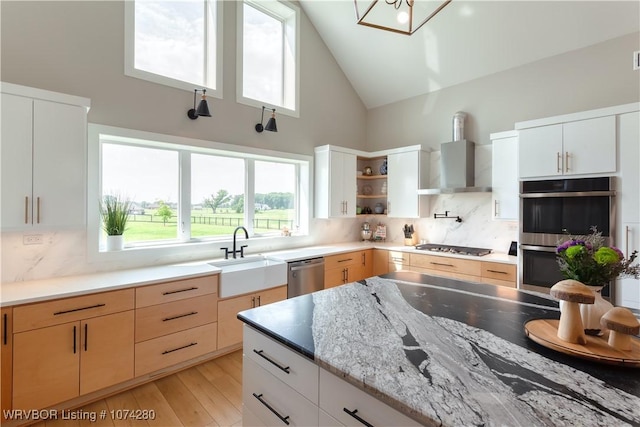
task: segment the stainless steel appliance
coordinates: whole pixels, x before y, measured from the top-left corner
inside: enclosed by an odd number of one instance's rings
[[[442,252],[459,254],[464,255],[483,256],[491,253],[492,249],[470,247],[456,246],[447,245],[439,244],[434,244],[429,243],[423,244],[416,245],[416,249],[437,252]]]
[[[288,298],[290,298],[309,293],[324,289],[324,257],[301,260],[288,263]]]
[[[520,209],[521,213],[520,230],[520,280],[521,288],[548,293],[550,287],[563,278],[556,260],[556,247],[558,243],[567,239],[567,234],[576,235],[585,235],[591,233],[591,227],[596,227],[607,240],[607,244],[613,244],[615,213],[615,184],[613,176],[594,178],[560,179],[537,181],[521,181],[520,186]]]

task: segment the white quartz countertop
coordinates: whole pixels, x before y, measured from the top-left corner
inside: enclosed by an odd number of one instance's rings
[[[139,268],[74,276],[58,277],[38,280],[8,283],[3,283],[0,289],[0,306],[10,306],[107,291],[193,277],[220,273],[220,269],[209,264],[212,260],[204,260],[195,262]],[[261,253],[271,258],[288,262],[373,248],[428,254],[438,256],[461,258],[513,264],[517,264],[517,258],[503,253],[492,253],[481,257],[416,250],[414,246],[404,246],[396,243],[376,242],[353,242],[345,243],[297,248]]]

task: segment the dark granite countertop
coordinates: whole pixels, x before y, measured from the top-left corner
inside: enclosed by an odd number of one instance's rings
[[[603,426],[640,425],[640,370],[599,364],[571,357],[545,348],[529,340],[524,333],[523,324],[534,318],[559,318],[558,303],[548,297],[513,289],[407,272],[397,272],[302,296],[239,313],[238,318],[425,425],[466,426],[470,425],[533,426],[540,425]]]

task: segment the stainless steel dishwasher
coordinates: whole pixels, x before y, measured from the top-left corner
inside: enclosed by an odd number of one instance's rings
[[[290,298],[305,294],[324,289],[324,258],[318,257],[319,258],[306,259],[288,263],[288,298]]]

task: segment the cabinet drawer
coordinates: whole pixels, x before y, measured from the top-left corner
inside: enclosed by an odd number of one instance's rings
[[[410,262],[411,266],[425,268],[433,270],[445,271],[450,272],[481,277],[481,262],[477,261],[450,257],[437,256],[417,254],[410,254]]]
[[[216,344],[217,322],[205,325],[135,344],[135,376],[139,376],[177,364],[202,355],[212,352],[216,350]]]
[[[244,341],[243,345],[245,357],[253,360],[271,374],[299,392],[312,402],[317,403],[318,399],[318,366],[312,362],[245,324],[244,329]]]
[[[356,387],[339,378],[335,375],[323,369],[320,369],[320,408],[345,426],[360,426],[364,424],[355,417],[360,418],[371,425],[380,426],[421,426],[419,423]],[[351,415],[345,411],[350,411]]]
[[[403,265],[408,266],[410,263],[410,254],[405,252],[395,251],[389,251],[388,256],[388,261],[390,264]]]
[[[217,294],[210,294],[198,297],[181,300],[163,304],[140,308],[136,310],[136,324],[135,341],[139,342],[209,323],[216,322],[217,318]]]
[[[442,270],[437,270],[418,267],[409,267],[407,270],[435,276],[449,278],[453,279],[462,280],[470,282],[481,282],[481,278],[479,276],[475,276]]]
[[[15,307],[13,316],[14,332],[19,332],[76,321],[133,309],[134,305],[134,289],[126,289],[117,291],[100,293],[33,304]]]
[[[283,426],[287,424],[293,426],[318,426],[318,407],[286,384],[276,378],[249,358],[245,357],[243,361],[243,405],[267,426]]]
[[[202,295],[217,293],[219,275],[213,275],[169,282],[136,288],[136,308],[145,307],[158,304],[191,298]]]
[[[482,271],[481,274],[483,278],[487,278],[499,280],[513,282],[515,285],[516,277],[516,265],[508,264],[482,261],[481,264]]]
[[[362,262],[362,255],[361,251],[356,251],[342,254],[327,256],[324,257],[325,263],[325,271],[331,269],[351,266]]]

